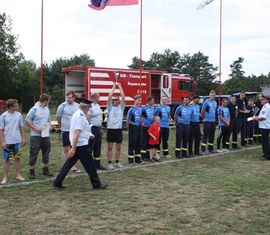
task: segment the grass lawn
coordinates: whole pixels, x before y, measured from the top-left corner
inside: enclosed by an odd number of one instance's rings
[[[170,161],[165,164],[149,164],[143,167],[127,169],[120,171],[104,172],[100,173],[101,181],[110,185],[109,190],[101,191],[92,190],[87,176],[69,177],[63,182],[67,189],[59,192],[51,187],[52,180],[25,186],[0,188],[0,209],[1,234],[104,234],[207,234],[270,234],[270,161],[260,161],[261,148],[229,153],[229,154],[189,160],[182,160]],[[56,173],[61,165],[60,160],[61,142],[56,134],[52,134],[51,170]],[[25,146],[22,160],[23,176],[28,178],[28,168],[27,163],[29,146]],[[122,153],[122,162],[127,165],[127,138],[124,138]],[[9,183],[15,183],[14,164],[11,163],[9,178]],[[41,174],[40,158],[37,167],[37,176],[38,180],[46,179]],[[171,133],[170,147],[173,152],[174,146],[174,133]],[[106,143],[101,150],[105,153]]]

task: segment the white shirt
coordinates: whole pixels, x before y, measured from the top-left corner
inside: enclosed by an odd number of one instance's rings
[[[125,107],[123,104],[118,104],[120,105],[115,106],[111,104],[109,104],[107,110],[108,108],[108,115],[107,128],[110,129],[122,129],[123,127],[123,115]]]
[[[103,117],[102,119],[102,117],[103,113],[99,105],[100,104],[94,103],[93,104],[92,102],[91,107],[89,111],[90,117],[89,123],[93,125],[94,126],[98,127],[102,126]]]
[[[74,134],[75,130],[80,130],[80,132],[77,144],[76,146],[83,146],[88,145],[88,143],[91,133],[91,128],[88,122],[84,113],[81,109],[78,109],[73,115],[71,119],[69,137],[71,145],[73,142]]]
[[[2,129],[4,133],[4,140],[6,144],[14,144],[21,143],[22,139],[21,133],[20,130],[23,126],[23,122],[22,115],[18,112],[17,111],[13,113],[6,111],[0,117],[0,129]]]
[[[261,110],[259,114],[259,118],[264,118],[264,120],[259,121],[259,128],[264,129],[270,129],[270,104],[268,103],[264,105]]]

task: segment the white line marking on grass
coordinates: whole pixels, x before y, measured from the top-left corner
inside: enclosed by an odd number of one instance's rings
[[[151,167],[170,163],[184,161],[193,161],[199,159],[204,159],[210,157],[219,156],[224,157],[229,154],[233,153],[244,152],[242,151],[252,150],[260,148],[260,146],[256,146],[254,147],[250,147],[238,150],[228,152],[211,154],[204,156],[200,156],[191,158],[179,159],[168,160],[160,162],[143,164],[144,165],[127,166],[123,168],[120,168],[112,170],[102,171],[98,171],[98,174],[110,173],[113,172],[122,171],[147,167]],[[15,187],[26,186],[34,184],[43,183],[52,181],[56,178],[55,177],[42,180],[36,180],[13,183],[2,185],[0,185],[0,189],[7,188]],[[87,173],[83,173],[79,174],[73,175],[70,174],[65,177],[67,178],[74,178],[87,175]]]

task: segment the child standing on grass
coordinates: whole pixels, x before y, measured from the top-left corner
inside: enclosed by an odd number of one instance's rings
[[[160,161],[160,157],[158,153],[157,152],[159,144],[160,134],[160,118],[159,116],[155,116],[154,119],[154,123],[149,127],[148,131],[150,138],[148,142],[150,150],[149,155],[150,153],[150,161],[157,160],[155,161]]]
[[[16,176],[16,180],[23,181],[24,179],[21,174],[20,156],[21,154],[21,146],[25,145],[26,142],[25,133],[23,126],[23,122],[22,115],[17,111],[18,105],[18,101],[15,99],[10,99],[6,101],[7,107],[7,111],[3,113],[0,117],[0,140],[1,146],[3,150],[3,159],[4,157],[3,166],[3,179],[0,184],[6,184],[8,179],[9,159],[15,159]]]

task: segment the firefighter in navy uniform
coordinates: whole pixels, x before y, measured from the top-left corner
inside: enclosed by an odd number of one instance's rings
[[[238,131],[237,122],[238,110],[238,106],[236,102],[236,97],[235,95],[231,95],[230,98],[230,102],[228,106],[230,113],[230,118],[229,137],[232,136],[232,148],[234,149],[239,149],[237,139]],[[229,140],[227,143],[226,141],[226,149],[229,149],[230,144]]]
[[[187,146],[189,138],[190,130],[190,125],[191,115],[193,111],[190,105],[189,104],[190,100],[190,96],[185,96],[183,102],[183,104],[180,104],[177,108],[175,112],[174,119],[177,125],[176,126],[176,140],[175,157],[179,159],[183,158],[187,158],[188,156],[187,152],[188,152]]]
[[[201,136],[200,123],[200,107],[198,103],[199,103],[199,96],[195,95],[194,97],[193,95],[192,101],[190,104],[190,106],[192,110],[190,126],[190,130],[189,145],[188,144],[189,150],[189,154],[190,156],[196,155],[200,155],[199,149],[200,147]],[[194,144],[194,153],[193,150],[193,142]]]
[[[90,101],[81,98],[79,108],[73,115],[71,119],[69,135],[70,142],[71,144],[71,148],[69,152],[69,157],[63,166],[55,180],[54,179],[53,185],[55,188],[62,189],[64,188],[62,183],[69,171],[79,159],[82,164],[90,179],[91,184],[94,189],[106,189],[108,185],[102,185],[97,174],[96,165],[92,157],[91,153],[91,149],[88,143],[90,138],[94,137],[91,132],[91,128],[86,117],[86,113],[89,111],[90,105]]]
[[[249,121],[247,120],[246,128],[245,137],[246,144],[252,145],[253,143],[253,136],[254,128],[254,124],[253,120],[251,121]],[[254,116],[255,114],[255,110],[254,101],[253,99],[249,99],[248,104],[246,107],[246,109],[250,111],[250,112],[246,114],[246,117],[247,119]]]
[[[254,123],[254,129],[253,142],[256,144],[260,144],[261,142],[261,130],[260,130],[258,121],[255,120]],[[261,102],[260,101],[260,97],[258,97],[258,99],[255,103],[255,116],[258,116],[262,108]]]
[[[134,160],[135,158],[135,162],[139,164],[143,164],[143,162],[141,159],[141,152],[140,154],[141,148],[141,139],[140,141],[141,135],[141,109],[140,104],[141,106],[142,99],[140,95],[136,95],[134,98],[134,106],[132,106],[129,110],[127,114],[127,118],[128,136],[128,162],[130,165],[134,165]]]
[[[208,145],[208,148],[209,153],[213,153],[214,151],[214,143],[215,135],[216,123],[216,119],[217,103],[215,100],[216,91],[212,90],[209,95],[210,98],[204,101],[201,112],[201,116],[203,117],[203,121],[204,125],[203,130],[203,135],[201,143],[201,146],[202,154],[205,155],[208,153],[206,150],[206,146]]]
[[[157,108],[155,112],[155,116],[159,116],[160,118],[160,125],[161,129],[160,134],[160,143],[162,142],[163,157],[166,158],[171,158],[171,156],[169,154],[168,144],[169,134],[169,122],[171,111],[171,109],[169,105],[167,105],[168,99],[166,96],[162,96],[161,101],[161,103]],[[159,152],[160,150],[160,145],[158,151]]]
[[[258,116],[254,116],[254,120],[259,122],[259,127],[261,131],[262,135],[261,141],[262,143],[262,147],[263,153],[262,158],[266,160],[270,160],[270,148],[269,143],[270,125],[270,109],[269,98],[264,96],[261,96],[260,101],[262,105],[262,108]]]
[[[149,150],[148,145],[149,137],[148,130],[152,123],[153,123],[154,119],[155,108],[154,107],[154,97],[152,96],[148,96],[147,99],[147,104],[143,107],[142,108],[142,131],[141,146],[141,150],[142,160],[148,160],[149,158]]]
[[[245,137],[246,127],[247,120],[246,119],[246,114],[247,114],[251,111],[246,109],[245,94],[245,92],[241,91],[239,97],[236,102],[237,102],[238,110],[239,111],[237,119],[238,133],[241,132],[241,146],[245,147],[246,145]]]

